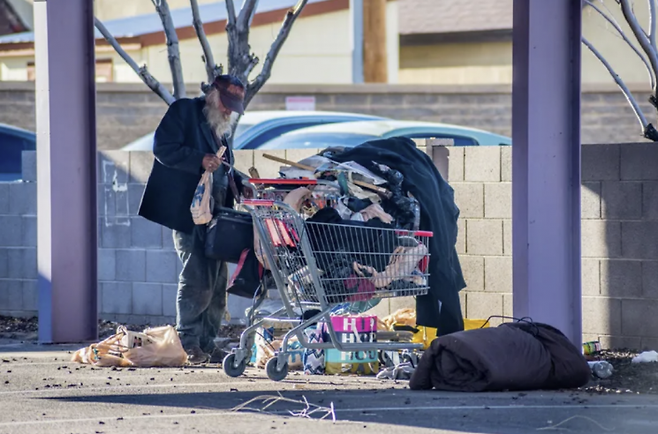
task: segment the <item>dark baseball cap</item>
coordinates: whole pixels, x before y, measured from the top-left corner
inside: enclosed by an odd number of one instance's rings
[[[244,115],[244,105],[245,87],[241,80],[234,76],[230,75],[220,75],[214,80],[213,85],[219,92],[221,102],[224,106],[232,111]]]

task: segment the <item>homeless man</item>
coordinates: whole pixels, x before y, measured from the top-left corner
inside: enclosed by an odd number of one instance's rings
[[[155,161],[142,199],[139,214],[143,217],[173,230],[174,245],[183,266],[179,278],[176,305],[177,310],[176,327],[190,363],[220,363],[225,353],[214,345],[214,341],[226,309],[227,263],[205,258],[204,249],[207,225],[195,225],[190,210],[194,194],[203,172],[207,170],[213,173],[213,183],[212,194],[215,212],[222,207],[232,207],[242,190],[241,177],[232,168],[233,154],[227,139],[231,129],[231,112],[243,114],[244,86],[236,77],[224,75],[217,78],[202,97],[191,99],[180,99],[171,104],[155,132],[154,149]],[[220,159],[217,153],[222,145],[228,148]]]

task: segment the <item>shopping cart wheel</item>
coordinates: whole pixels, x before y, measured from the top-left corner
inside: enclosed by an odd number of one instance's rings
[[[278,370],[277,362],[277,358],[275,357],[269,360],[266,364],[266,371],[268,378],[274,381],[281,381],[287,376],[288,372],[288,363],[286,362],[283,366],[281,370]]]
[[[231,377],[238,377],[242,375],[246,368],[247,360],[245,357],[242,361],[237,367],[234,364],[236,355],[232,353],[226,356],[223,361],[223,368],[226,374]]]

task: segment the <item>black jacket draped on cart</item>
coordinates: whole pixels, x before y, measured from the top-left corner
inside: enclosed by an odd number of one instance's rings
[[[460,304],[459,291],[466,287],[456,250],[459,210],[454,201],[454,192],[451,186],[445,181],[428,155],[417,148],[412,140],[404,138],[393,138],[371,141],[343,152],[332,155],[331,159],[340,162],[354,161],[376,173],[380,173],[375,163],[383,164],[402,173],[404,177],[403,190],[408,191],[419,201],[421,208],[420,229],[434,232],[430,241],[429,288],[428,295],[416,297],[417,325],[436,327],[440,335],[461,331],[464,327]]]

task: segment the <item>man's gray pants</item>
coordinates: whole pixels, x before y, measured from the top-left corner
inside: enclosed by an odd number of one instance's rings
[[[177,297],[177,322],[176,327],[183,346],[186,350],[198,345],[204,352],[211,354],[215,347],[214,340],[220,327],[226,308],[226,291],[228,280],[228,268],[225,262],[206,258],[204,249],[206,232],[206,226],[197,226],[192,234],[183,233],[178,231],[173,232],[175,248],[182,263],[182,270],[179,277]]]

